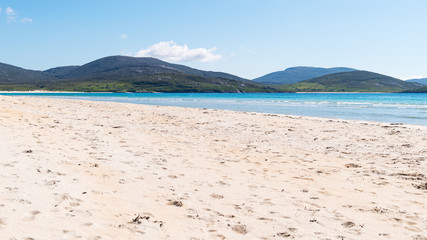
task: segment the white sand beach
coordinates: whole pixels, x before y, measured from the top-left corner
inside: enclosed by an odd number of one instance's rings
[[[41,98],[0,96],[0,239],[20,240],[71,239],[343,239],[427,239],[427,126],[392,124],[213,110]]]

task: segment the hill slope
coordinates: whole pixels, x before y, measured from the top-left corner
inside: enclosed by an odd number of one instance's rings
[[[9,65],[4,64],[0,65],[0,90],[32,90],[39,89],[65,91],[111,91],[152,92],[272,92],[278,90],[260,85],[251,81],[226,73],[197,70],[183,65],[173,64],[169,63],[153,58],[139,58],[120,56],[112,56],[99,59],[81,66],[70,66],[53,68],[42,72],[38,71],[27,70]]]
[[[280,86],[280,89],[285,90],[314,92],[365,92],[399,92],[418,88],[422,85],[416,83],[412,83],[376,73],[365,71],[352,71],[354,72],[335,73],[307,80],[291,85],[284,85]]]
[[[62,66],[64,67],[59,67],[53,68],[43,71],[43,74],[45,74],[45,76],[50,76],[48,77],[60,79],[62,78],[70,72],[80,67],[81,66]]]
[[[43,72],[39,71],[28,70],[14,66],[6,64],[0,63],[0,84],[22,83],[30,83],[36,81],[40,81],[45,80],[49,78]]]
[[[332,68],[303,67],[293,67],[285,70],[271,73],[255,79],[253,81],[261,83],[277,85],[275,84],[291,84],[306,80],[325,75],[334,73],[345,72],[356,71],[356,69],[340,67]]]
[[[408,82],[419,83],[425,85],[427,85],[427,78],[423,78],[419,79],[412,79],[406,81]]]
[[[421,87],[414,89],[403,91],[405,93],[427,93],[427,86],[422,86],[424,87]]]
[[[107,76],[110,78],[140,78],[141,76],[157,74],[182,74],[206,77],[211,78],[222,78],[226,79],[244,81],[244,79],[227,73],[204,71],[191,68],[183,65],[173,64],[153,58],[139,58],[123,56],[111,56],[96,60],[79,67],[72,69],[60,77],[66,79],[91,78],[101,78]]]

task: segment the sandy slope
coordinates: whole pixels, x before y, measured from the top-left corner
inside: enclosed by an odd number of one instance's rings
[[[426,239],[427,235],[427,160],[427,127],[272,115],[224,111],[67,100],[0,96],[0,239]]]

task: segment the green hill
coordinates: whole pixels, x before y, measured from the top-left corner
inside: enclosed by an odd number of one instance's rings
[[[415,89],[403,91],[405,93],[427,93],[427,86],[422,86],[424,87],[420,87]]]
[[[419,83],[425,85],[427,85],[427,78],[423,78],[419,79],[414,79],[406,80],[409,82]]]
[[[220,78],[234,80],[244,81],[245,79],[226,73],[205,71],[194,69],[183,65],[173,64],[153,58],[139,58],[123,56],[110,56],[93,61],[82,66],[64,71],[60,77],[64,79],[82,79],[101,78],[105,77],[112,78],[128,78],[126,79],[138,78],[149,75],[158,74],[178,74],[198,76],[212,78]]]
[[[132,92],[276,92],[280,90],[265,86],[256,83],[230,74],[219,72],[204,71],[195,69],[182,65],[168,63],[154,58],[139,58],[120,56],[112,56],[99,59],[81,66],[70,66],[53,68],[45,71],[37,71],[27,70],[9,65],[3,64],[0,65],[0,90],[50,90],[63,91]]]
[[[356,71],[356,69],[340,67],[332,68],[305,67],[291,67],[293,68],[288,68],[284,70],[271,73],[258,78],[253,79],[253,81],[261,83],[274,85],[283,84],[291,84],[306,80],[325,75],[335,73],[343,72]]]
[[[43,74],[45,74],[45,76],[48,76],[52,78],[59,79],[63,78],[66,75],[70,72],[80,67],[78,66],[65,66],[63,67],[58,67],[49,69],[45,71],[43,71]]]
[[[14,66],[2,63],[0,63],[0,84],[10,84],[21,83],[19,84],[26,83],[30,83],[44,80],[49,79],[43,72],[39,71],[28,70]]]
[[[282,85],[278,88],[285,91],[310,92],[399,92],[407,90],[415,89],[421,86],[421,84],[407,82],[394,78],[376,73],[365,71],[353,71],[351,72],[335,73],[307,80],[291,85]]]

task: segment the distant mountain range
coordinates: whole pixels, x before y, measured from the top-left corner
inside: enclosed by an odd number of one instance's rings
[[[154,92],[277,92],[278,90],[267,86],[263,86],[254,82],[227,73],[198,70],[182,65],[168,63],[154,58],[140,58],[121,56],[112,56],[99,59],[81,66],[74,66],[58,67],[43,71],[38,71],[28,70],[5,64],[0,64],[0,90],[31,90],[38,89],[68,91],[101,91]]]
[[[331,68],[295,67],[265,75],[252,81],[227,73],[198,70],[182,65],[168,63],[154,58],[140,58],[121,56],[112,56],[99,59],[81,66],[70,66],[58,67],[42,71],[29,70],[6,64],[0,63],[0,90],[9,91],[43,90],[62,91],[109,92],[302,92],[395,92],[410,91],[423,92],[422,84],[414,82],[404,81],[376,73],[347,68]]]
[[[407,80],[407,82],[411,82],[418,83],[425,85],[427,85],[427,78],[422,78],[420,79],[413,79]]]
[[[276,85],[283,84],[291,84],[310,79],[318,77],[329,74],[344,72],[356,71],[356,69],[341,67],[329,68],[307,67],[291,67],[293,68],[288,68],[282,71],[273,72],[258,78],[253,79],[253,81],[261,83]]]
[[[315,78],[303,81],[290,85],[286,84],[278,86],[278,88],[285,91],[308,92],[395,92],[408,91],[422,87],[422,85],[418,83],[413,83],[404,81],[394,78],[376,73],[365,71],[352,71],[350,72],[344,72],[325,75]]]

